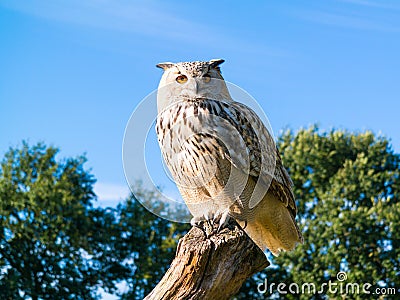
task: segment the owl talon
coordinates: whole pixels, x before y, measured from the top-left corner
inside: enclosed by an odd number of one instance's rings
[[[205,216],[197,217],[193,217],[190,222],[193,227],[196,227],[202,230],[207,238],[209,238],[214,233],[213,226],[213,219],[210,219],[209,216],[203,215]]]
[[[217,231],[218,233],[222,229],[228,224],[230,216],[229,218],[229,210],[228,210],[223,213],[222,213],[219,221],[219,225]]]
[[[248,223],[246,219],[244,218],[239,214],[232,212],[229,213],[230,217],[234,218],[239,224],[242,229],[244,230],[247,226]],[[244,226],[241,225],[243,221],[244,225]]]
[[[248,222],[247,224],[247,220],[244,220],[244,226],[242,227],[243,231],[247,226]]]
[[[214,223],[214,214],[212,212],[208,212],[208,213],[204,215],[204,218],[211,227],[213,227]]]
[[[204,218],[200,217],[193,217],[190,222],[190,223],[193,227],[197,227],[201,228],[200,224],[201,226],[201,224],[204,220]]]

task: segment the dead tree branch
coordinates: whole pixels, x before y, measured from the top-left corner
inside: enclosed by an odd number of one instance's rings
[[[202,228],[194,227],[180,240],[177,248],[176,255],[169,269],[159,283],[145,299],[147,300],[164,299],[228,299],[236,293],[247,278],[267,267],[269,263],[264,254],[251,240],[234,220],[230,220],[228,227],[217,233],[213,234],[207,238],[205,233],[207,229],[210,233],[209,225],[206,222]]]

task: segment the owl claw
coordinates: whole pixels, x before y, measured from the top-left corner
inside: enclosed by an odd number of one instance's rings
[[[222,229],[228,224],[230,216],[229,218],[229,210],[228,210],[222,213],[219,221],[219,225],[217,231],[218,233]]]
[[[212,212],[208,212],[208,213],[204,215],[204,217],[208,224],[212,227],[213,227],[214,221],[215,217],[214,219],[214,214]]]
[[[193,227],[197,227],[202,230],[205,234],[207,238],[216,233],[218,233],[227,226],[228,223],[230,218],[229,214],[229,210],[227,210],[221,213],[214,214],[210,212],[202,216],[193,217],[190,222]],[[215,231],[215,229],[214,225],[218,223],[218,227]]]
[[[193,227],[196,227],[202,230],[207,238],[208,238],[214,233],[213,230],[213,218],[210,218],[210,213],[209,215],[205,215],[201,216],[193,217],[190,222]]]
[[[200,225],[204,220],[204,218],[200,217],[193,217],[190,222],[190,224],[194,227],[200,227]]]
[[[243,230],[246,228],[248,223],[247,220],[238,214],[233,212],[230,212],[230,217],[234,218],[238,223]],[[244,226],[241,225],[243,221],[244,225]]]
[[[244,220],[244,226],[242,227],[243,231],[247,226],[247,220]]]

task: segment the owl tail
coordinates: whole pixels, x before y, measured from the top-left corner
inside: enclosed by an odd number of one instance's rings
[[[244,229],[248,236],[264,251],[268,248],[274,256],[278,256],[281,251],[288,251],[293,250],[297,243],[303,243],[303,238],[298,227],[289,211],[282,202],[274,198],[266,197],[255,208],[254,213],[247,223]]]

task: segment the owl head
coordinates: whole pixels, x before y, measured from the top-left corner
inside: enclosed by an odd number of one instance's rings
[[[203,99],[222,100],[226,101],[231,99],[225,82],[221,74],[219,65],[223,63],[224,59],[215,59],[208,61],[181,62],[177,63],[166,62],[157,64],[156,66],[164,70],[158,89],[157,99],[159,112],[168,106],[178,101],[199,101]]]

